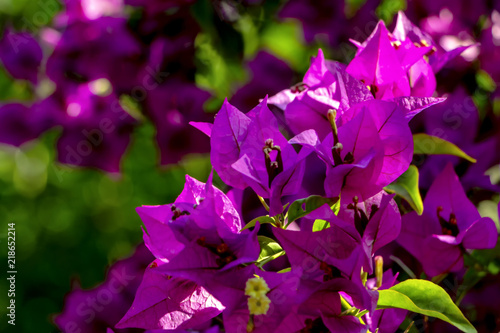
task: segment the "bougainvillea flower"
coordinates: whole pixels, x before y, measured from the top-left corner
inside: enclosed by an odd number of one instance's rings
[[[422,59],[414,66],[422,66],[418,74],[414,72],[409,74],[412,81],[412,93],[414,92],[414,88],[422,89],[423,82],[418,83],[419,80],[430,80],[429,85],[436,85],[434,74],[438,72],[450,61],[474,45],[473,41],[469,41],[468,45],[453,47],[448,47],[443,40],[439,43],[435,42],[430,35],[423,31],[411,22],[402,11],[399,11],[395,28],[392,36],[401,42],[408,40],[416,45],[420,48],[424,46],[430,46],[433,50],[427,54],[428,61]],[[448,49],[443,49],[444,45]],[[430,68],[426,67],[430,64]],[[414,71],[416,70],[412,67]]]
[[[299,281],[300,272],[293,271],[284,273],[267,272],[256,269],[254,275],[247,276],[252,279],[256,276],[265,281],[269,289],[265,296],[269,299],[269,308],[265,309],[263,314],[252,314],[256,309],[246,301],[251,297],[246,297],[241,289],[241,282],[237,284],[226,279],[223,280],[219,279],[218,293],[222,293],[221,297],[229,303],[233,303],[230,309],[226,309],[223,314],[224,326],[227,332],[235,332],[246,331],[251,328],[251,332],[262,333],[266,333],[279,332],[278,327],[286,316],[290,313],[290,309],[297,305],[308,296],[304,293],[300,293],[297,289]],[[225,286],[220,282],[228,281]],[[229,285],[232,290],[228,295]],[[217,287],[214,285],[208,288],[212,288]]]
[[[283,91],[268,99],[268,103],[275,105],[284,111],[286,121],[293,133],[298,134],[309,129],[314,129],[322,141],[331,130],[331,126],[327,116],[329,109],[336,109],[338,114],[342,119],[345,113],[349,119],[353,114],[348,110],[358,103],[375,99],[366,84],[353,77],[346,71],[345,66],[335,61],[325,60],[322,50],[318,49],[318,56],[312,58],[310,67],[304,77],[303,82]],[[389,99],[401,107],[405,112],[406,119],[410,119],[421,111],[430,106],[443,101],[443,99],[430,97],[401,96]]]
[[[297,154],[292,146],[279,130],[278,121],[268,107],[266,97],[263,101],[248,113],[244,114],[226,101],[217,115],[212,127],[198,123],[193,125],[200,129],[211,137],[211,161],[214,168],[220,176],[227,184],[237,188],[243,189],[249,186],[260,196],[264,198],[270,198],[270,215],[276,215],[283,211],[281,200],[282,196],[294,194],[300,186],[304,172],[304,159],[311,152],[305,150]]]
[[[275,215],[283,212],[281,197],[287,195],[294,194],[300,187],[304,173],[304,158],[309,154],[305,149],[298,154],[280,131],[277,120],[267,106],[267,96],[261,103],[247,114],[251,120],[248,126],[248,134],[246,139],[242,142],[239,159],[232,164],[233,168],[244,176],[245,181],[259,196],[270,199],[270,214]]]
[[[341,301],[341,297],[348,296],[356,308],[371,311],[374,309],[372,299],[364,286],[342,278],[336,278],[327,282],[319,284],[307,299],[297,307],[294,307],[288,316],[284,320],[276,332],[298,332],[302,330],[309,332],[338,332],[357,333],[366,332],[367,326],[361,323],[358,317],[343,313]]]
[[[31,81],[35,85],[38,80],[38,71],[42,61],[43,55],[42,49],[33,36],[25,32],[14,32],[9,29],[6,29],[0,42],[0,59],[7,71],[16,79],[22,79]]]
[[[310,67],[304,77],[303,82],[296,85],[289,89],[284,90],[268,100],[269,103],[275,105],[284,110],[286,120],[293,133],[297,134],[308,129],[315,129],[322,140],[330,131],[330,126],[327,116],[328,110],[333,108],[337,109],[339,114],[346,112],[351,106],[359,102],[373,99],[373,96],[364,84],[347,73],[343,65],[337,62],[325,60],[322,50],[319,48],[317,57],[312,58]]]
[[[368,198],[377,193],[385,186],[389,184],[402,174],[408,167],[413,155],[413,140],[403,112],[395,103],[377,100],[372,100],[356,104],[339,118],[339,123],[345,123],[338,128],[338,136],[331,132],[321,143],[314,131],[310,130],[304,132],[293,138],[290,142],[304,145],[313,148],[321,159],[327,164],[327,171],[325,183],[325,190],[328,196],[337,196],[343,188],[361,194],[363,198]]]
[[[430,188],[424,200],[424,212],[422,216],[418,216],[414,211],[403,216],[402,230],[398,240],[399,244],[420,261],[426,274],[430,276],[435,276],[443,273],[459,271],[463,266],[463,256],[470,249],[480,249],[493,248],[497,241],[498,234],[494,221],[489,218],[481,218],[477,210],[467,197],[451,164],[447,164],[443,171],[436,179]]]
[[[468,49],[472,45],[454,47],[446,51],[434,42],[431,37],[409,21],[403,13],[399,12],[395,28],[392,34],[388,32],[382,20],[379,22],[375,30],[365,42],[361,43],[352,41],[358,48],[357,54],[347,67],[347,71],[356,78],[366,83],[377,98],[386,99],[402,96],[409,96],[430,97],[434,93],[436,86],[435,74],[448,62]]]
[[[354,226],[359,234],[366,253],[368,257],[369,266],[365,267],[365,271],[372,272],[372,258],[377,250],[395,240],[399,235],[401,228],[401,216],[393,195],[389,195],[382,191],[369,198],[365,199],[358,195],[347,191],[343,191],[341,197],[341,207],[337,216],[332,216],[333,223],[337,223],[339,219]]]
[[[226,195],[212,185],[211,178],[204,184],[186,175],[185,188],[173,204],[158,206],[144,206],[137,209],[144,223],[149,234],[144,234],[145,243],[156,257],[167,264],[161,265],[158,269],[171,275],[188,278],[196,282],[199,271],[217,268],[228,269],[243,263],[255,261],[258,257],[260,249],[257,239],[258,227],[252,232],[246,230],[241,232],[241,220],[230,200]]]
[[[148,267],[144,274],[142,282],[138,289],[133,303],[127,313],[116,326],[117,328],[134,327],[148,329],[155,329],[176,330],[192,328],[204,323],[219,314],[224,310],[224,306],[204,288],[191,281],[180,278],[175,278],[158,273],[156,268]]]
[[[431,50],[431,47],[416,47],[409,41],[399,41],[399,43],[394,43],[382,20],[380,21],[374,31],[366,41],[362,44],[357,43],[358,48],[358,52],[354,59],[347,65],[347,72],[359,80],[362,80],[370,89],[376,98],[381,99],[388,99],[401,96],[408,96],[412,95],[410,82],[407,73],[410,67],[412,66],[427,53]]]

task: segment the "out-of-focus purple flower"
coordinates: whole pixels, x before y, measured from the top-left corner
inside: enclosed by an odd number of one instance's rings
[[[194,0],[124,0],[125,4],[136,7],[144,7],[145,11],[149,14],[154,14],[163,12],[173,8],[188,5],[194,3]]]
[[[293,72],[287,64],[266,51],[259,51],[253,60],[248,62],[248,67],[251,77],[250,81],[234,93],[229,102],[240,110],[249,110],[258,103],[262,96],[268,95],[272,96],[281,90],[288,87],[292,84]]]
[[[480,16],[488,13],[488,10],[486,2],[480,2],[472,3],[466,0],[453,1],[451,0],[440,0],[436,1],[430,0],[422,0],[420,1],[412,1],[408,3],[408,10],[406,11],[408,15],[416,14],[422,17],[439,15],[443,10],[449,12],[452,16],[455,19],[470,30],[476,25]]]
[[[71,86],[64,90],[59,90],[41,102],[39,107],[54,113],[55,123],[63,127],[63,132],[57,143],[58,157],[61,162],[82,167],[94,167],[112,173],[120,172],[120,161],[129,143],[132,129],[136,122],[120,105],[119,101],[113,93],[103,94],[97,90],[99,84],[106,81],[97,80],[83,85]]]
[[[96,80],[104,77],[110,81],[117,94],[126,93],[131,93],[132,89],[140,82],[138,76],[141,72],[142,66],[137,60],[141,53],[141,46],[128,30],[125,18],[103,17],[92,21],[80,21],[70,24],[63,32],[53,52],[47,61],[46,70],[47,76],[59,86],[63,86]]]
[[[149,252],[143,244],[138,246],[134,254],[129,258],[117,262],[108,270],[106,281],[102,284],[95,288],[90,290],[82,290],[79,286],[75,286],[73,290],[66,296],[64,309],[63,312],[55,317],[54,321],[58,328],[64,332],[99,333],[106,333],[108,328],[113,327],[127,311],[133,301],[135,293],[141,281],[144,271],[147,266],[154,258]],[[115,330],[116,333],[126,333],[139,332],[138,330],[128,329]]]
[[[125,16],[123,0],[63,0],[64,7],[64,11],[58,14],[55,19],[56,24],[61,25],[67,25],[77,21],[94,20],[106,16],[123,17]]]
[[[420,115],[416,121],[424,122],[425,130],[428,134],[450,141],[471,156],[477,159],[476,163],[469,165],[466,171],[461,178],[461,183],[467,191],[474,186],[498,192],[499,187],[491,184],[490,178],[484,173],[490,168],[500,162],[500,155],[493,153],[499,150],[500,140],[495,136],[476,142],[479,132],[479,113],[472,99],[466,93],[463,87],[458,87],[454,92],[447,96],[447,100],[441,104],[433,106],[431,110]],[[425,160],[423,165],[419,166],[420,186],[427,189],[441,171],[443,165],[450,161],[457,166],[461,161],[459,157],[440,155],[428,155]],[[427,147],[432,150],[432,146]]]
[[[306,42],[311,43],[319,36],[325,36],[330,45],[336,45],[339,41],[339,37],[345,28],[347,20],[344,13],[345,1],[333,1],[324,0],[316,2],[312,5],[306,1],[292,1],[285,4],[279,14],[280,18],[291,18],[298,19],[302,24],[302,28]]]
[[[34,37],[26,32],[14,32],[9,29],[6,29],[0,42],[0,59],[7,71],[16,79],[22,79],[27,80],[35,84],[38,82],[38,72],[42,61],[43,55],[42,49]]]
[[[498,235],[495,224],[490,218],[481,218],[477,210],[467,197],[457,177],[451,164],[447,164],[443,171],[436,179],[430,188],[424,200],[424,212],[422,216],[418,216],[416,212],[411,212],[403,216],[402,230],[398,240],[399,244],[420,261],[426,274],[431,277],[448,272],[455,272],[463,268],[463,255],[470,249],[480,249],[493,248],[496,244]]]
[[[428,76],[432,76],[433,83],[429,82],[429,86],[436,86],[434,74],[440,71],[447,63],[461,54],[469,61],[474,60],[478,52],[477,46],[474,40],[470,34],[463,30],[458,30],[460,26],[450,25],[449,21],[453,20],[453,16],[448,10],[444,9],[440,12],[439,18],[434,17],[430,17],[422,22],[422,29],[413,24],[406,16],[403,12],[399,11],[396,26],[393,32],[394,37],[401,41],[408,39],[413,43],[420,46],[427,45],[432,46],[432,50],[427,55],[428,59],[418,60],[421,66],[425,65],[423,61],[427,62],[430,66],[425,69],[419,77],[414,75],[411,78],[414,83],[413,85],[421,89],[424,84],[416,82],[419,80],[425,80],[426,76],[424,72],[428,72]]]
[[[500,13],[497,11],[493,11],[490,18],[490,26],[482,31],[480,40],[481,44],[479,57],[481,68],[489,74],[498,85],[500,82],[500,70],[497,61],[500,56]]]
[[[145,101],[146,111],[156,127],[156,139],[161,155],[161,164],[165,165],[172,163],[177,163],[186,153],[201,153],[209,151],[209,141],[207,137],[189,125],[189,121],[209,121],[213,117],[203,112],[203,104],[211,95],[207,92],[198,88],[192,83],[176,78],[170,78],[161,85],[149,92]]]
[[[54,122],[50,113],[43,109],[43,104],[35,104],[30,107],[17,103],[12,103],[0,106],[0,142],[15,146],[19,146],[28,141],[35,139],[46,130],[54,126]]]

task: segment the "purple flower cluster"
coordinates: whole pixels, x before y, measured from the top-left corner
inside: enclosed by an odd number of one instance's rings
[[[494,248],[499,237],[493,219],[480,216],[477,209],[467,196],[451,164],[444,164],[425,196],[423,212],[413,211],[396,194],[390,194],[387,186],[398,182],[410,167],[414,152],[414,140],[409,124],[412,118],[427,108],[443,102],[444,98],[436,97],[436,74],[447,62],[468,48],[462,47],[446,51],[439,48],[430,37],[399,12],[395,30],[390,33],[381,21],[366,41],[355,43],[359,51],[348,65],[326,60],[321,49],[301,82],[271,97],[264,96],[261,102],[248,113],[243,113],[225,100],[213,123],[193,122],[193,126],[210,137],[210,157],[214,172],[235,191],[249,189],[269,213],[250,221],[240,214],[241,208],[232,198],[213,185],[213,173],[205,184],[188,176],[183,190],[173,204],[139,207],[137,211],[145,225],[144,242],[156,259],[147,267],[132,306],[115,328],[135,327],[150,330],[192,330],[212,332],[374,332],[393,332],[405,319],[407,311],[403,309],[377,308],[380,291],[397,284],[391,249],[399,245],[416,258],[427,278],[464,271],[464,261],[474,249]],[[316,184],[306,184],[314,172]],[[277,114],[283,114],[284,124],[278,120]]]
[[[0,142],[17,146],[34,139],[50,128],[56,127],[63,130],[57,142],[58,158],[60,162],[72,165],[97,168],[110,173],[119,173],[122,158],[129,146],[134,129],[147,117],[153,122],[157,129],[156,139],[161,155],[161,164],[177,163],[183,155],[190,152],[207,152],[209,148],[208,140],[200,133],[188,125],[188,121],[208,121],[212,118],[203,113],[203,104],[211,95],[194,84],[194,39],[200,30],[190,11],[189,5],[192,1],[124,1],[66,0],[64,10],[54,18],[53,27],[45,27],[40,31],[39,42],[29,34],[6,30],[0,43],[0,60],[13,78],[30,81],[37,96],[30,104],[11,103],[0,106]],[[134,20],[130,18],[129,10],[135,11]],[[55,86],[50,93],[51,80]],[[125,4],[132,5],[134,9],[126,8]],[[38,93],[49,89],[49,93]]]

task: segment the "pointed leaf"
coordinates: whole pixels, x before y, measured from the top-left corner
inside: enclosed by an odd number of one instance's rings
[[[266,263],[275,259],[285,254],[285,252],[279,244],[274,240],[268,237],[264,236],[258,236],[258,240],[261,248],[261,252],[257,261],[258,262],[258,266],[262,267]]]
[[[262,217],[258,217],[252,220],[244,226],[241,230],[241,231],[254,227],[258,221],[261,225],[264,224],[269,223],[273,225],[274,227],[275,220],[272,218],[268,216],[260,216]]]
[[[466,333],[473,333],[477,331],[465,317],[454,303],[446,291],[439,286],[429,281],[423,280],[409,279],[394,286],[389,289],[379,291],[379,297],[377,305],[377,309],[400,308],[441,319],[453,325]]]
[[[416,212],[420,215],[423,213],[423,202],[419,190],[418,185],[419,175],[417,167],[411,164],[407,171],[401,175],[398,179],[384,188],[389,192],[395,193],[404,198]]]
[[[473,163],[476,163],[476,159],[473,158],[467,154],[451,142],[445,140],[438,137],[429,135],[424,133],[413,134],[414,146],[414,154],[444,155],[452,155],[460,157],[465,159]]]
[[[338,202],[339,198],[337,197],[331,198],[327,198],[320,196],[316,195],[312,195],[307,198],[297,200],[291,204],[288,210],[288,224],[308,214],[314,210],[318,208],[327,203],[331,206]]]
[[[313,228],[312,227],[313,232],[320,231],[326,229],[330,227],[330,223],[328,221],[320,219],[318,219],[314,221]]]

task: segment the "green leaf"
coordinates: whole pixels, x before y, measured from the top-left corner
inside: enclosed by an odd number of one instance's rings
[[[283,273],[290,272],[291,271],[291,267],[290,267],[283,269],[277,272],[279,273]]]
[[[423,280],[409,279],[394,286],[389,289],[379,291],[379,297],[376,309],[399,308],[404,309],[425,315],[438,318],[447,322],[467,333],[478,332],[465,317],[454,303],[446,291],[439,286],[429,281]]]
[[[242,231],[250,228],[255,226],[257,222],[260,222],[260,224],[264,224],[269,223],[275,226],[275,220],[272,218],[268,216],[260,216],[262,217],[258,217],[252,220],[244,226],[241,230]]]
[[[383,0],[376,9],[376,15],[381,19],[388,25],[391,23],[395,15],[398,11],[402,10],[404,11],[407,7],[406,0]]]
[[[285,252],[279,244],[274,240],[268,237],[264,236],[258,236],[258,240],[261,248],[261,252],[257,261],[257,265],[261,267],[266,263],[275,259],[285,254]]]
[[[331,198],[325,198],[321,196],[316,195],[312,195],[307,198],[297,200],[292,203],[289,208],[287,213],[288,217],[288,224],[289,224],[297,219],[302,217],[308,214],[314,210],[320,207],[326,203],[328,203],[331,207],[339,201],[339,197]]]
[[[337,199],[336,197],[337,201],[332,205],[331,204],[332,211],[333,211],[335,215],[339,215],[338,214],[340,210],[340,195]]]
[[[330,223],[327,221],[319,219],[317,219],[316,221],[315,219],[312,230],[313,232],[320,231],[326,229],[330,227]]]
[[[419,177],[418,168],[411,164],[407,171],[392,183],[385,187],[388,192],[395,193],[405,199],[416,212],[420,215],[423,213],[423,204],[421,196],[419,190]]]
[[[303,42],[302,31],[299,22],[292,20],[287,20],[280,22],[273,22],[266,27],[262,33],[261,38],[261,47],[269,50],[280,58],[291,64],[292,68],[300,72],[305,72],[309,63],[309,53]]]
[[[477,160],[468,155],[455,145],[452,143],[438,137],[422,133],[413,135],[414,145],[414,154],[444,155],[452,155],[460,157],[465,159],[475,164]]]
[[[478,70],[476,74],[476,80],[479,87],[484,90],[489,92],[493,92],[496,88],[496,84],[495,82],[488,73],[482,70]]]

